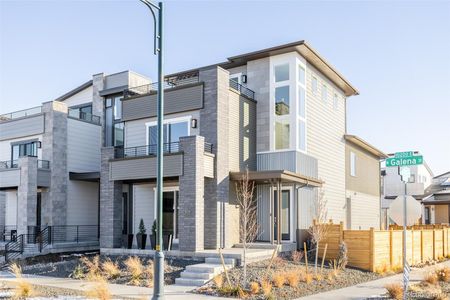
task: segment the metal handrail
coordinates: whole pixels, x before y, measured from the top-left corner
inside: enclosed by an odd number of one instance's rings
[[[68,114],[69,116],[74,118],[82,120],[96,124],[100,124],[100,117],[96,115],[89,113],[83,112],[78,109],[70,109],[69,107]]]
[[[211,143],[205,142],[204,145],[204,152],[211,153],[213,153],[213,144]]]
[[[39,106],[35,107],[23,110],[13,112],[5,114],[0,115],[0,122],[3,121],[10,120],[14,119],[28,116],[38,114],[42,112],[42,106]]]
[[[115,147],[115,153],[114,157],[117,158],[135,157],[150,156],[156,156],[157,152],[157,147],[156,143],[151,145],[147,145],[134,147],[129,147],[125,148],[120,146],[121,147]],[[163,153],[167,154],[170,153],[177,153],[181,152],[180,146],[180,142],[174,142],[170,143],[164,143],[163,148]]]
[[[193,71],[170,77],[166,77],[163,84],[163,89],[168,89],[176,87],[199,82],[199,75],[198,71]],[[157,92],[158,88],[158,82],[153,83],[129,88],[124,90],[124,97],[125,99],[133,96],[142,95],[148,94],[152,92]]]
[[[252,90],[240,84],[234,80],[230,78],[229,83],[230,88],[231,88],[237,91],[243,95],[249,98],[254,100],[255,98],[255,92]]]
[[[0,169],[9,169],[18,168],[18,160],[10,160],[6,161],[0,161]]]
[[[0,225],[0,241],[14,241],[17,237],[17,226],[15,225]]]

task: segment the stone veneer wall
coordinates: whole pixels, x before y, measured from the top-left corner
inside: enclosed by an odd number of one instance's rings
[[[45,114],[45,131],[42,140],[42,159],[50,161],[50,187],[42,192],[42,225],[67,225],[67,183],[68,179],[67,160],[67,114],[68,110],[67,105],[61,102],[54,101],[44,103],[42,109]],[[34,196],[36,199],[36,190]]]
[[[101,167],[100,190],[100,248],[112,248],[121,247],[122,243],[122,194],[123,190],[122,185],[122,181],[111,181],[109,175],[109,160],[114,158],[114,147],[103,147],[101,155]]]
[[[204,219],[205,213],[204,186],[204,146],[205,138],[200,136],[181,137],[180,143],[183,154],[184,165],[183,170],[183,174],[179,179],[179,233],[179,247],[181,251],[198,251],[204,249],[205,233],[204,228],[206,224]]]
[[[20,168],[20,176],[21,180],[18,189],[18,196],[17,211],[19,212],[17,218],[17,235],[29,233],[27,227],[36,225],[37,185],[37,157],[21,157],[18,161]]]

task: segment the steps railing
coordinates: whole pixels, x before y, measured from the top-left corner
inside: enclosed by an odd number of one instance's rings
[[[15,240],[8,242],[5,246],[5,262],[9,262],[16,259],[20,258],[21,254],[23,253],[24,245],[24,234],[20,234]]]
[[[39,252],[43,252],[41,251],[47,247],[47,246],[51,244],[51,236],[52,236],[51,232],[51,228],[49,225],[39,232],[39,233],[37,237],[37,240],[39,244]]]

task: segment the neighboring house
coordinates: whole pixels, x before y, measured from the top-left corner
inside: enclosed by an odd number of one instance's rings
[[[69,109],[65,103],[50,100],[41,106],[0,116],[0,228],[3,241],[25,234],[35,236],[42,229],[52,225],[55,235],[64,235],[82,231],[86,234],[98,236],[98,200],[99,186],[98,181],[86,180],[82,174],[99,173],[100,168],[101,132],[100,118],[90,113],[83,113],[78,110]]]
[[[175,247],[183,251],[198,251],[232,246],[239,242],[239,213],[235,193],[235,185],[248,168],[250,180],[256,182],[257,219],[259,227],[258,241],[269,243],[280,242],[294,246],[305,239],[304,233],[312,223],[314,208],[319,192],[327,202],[328,217],[337,222],[346,220],[346,143],[344,137],[346,133],[346,98],[359,93],[308,44],[302,41],[228,58],[228,62],[169,75],[165,81],[165,146],[163,224],[164,234],[173,234]],[[103,148],[101,180],[101,248],[122,248],[122,233],[137,234],[140,218],[149,231],[155,218],[156,136],[156,83],[125,90],[121,108],[124,133],[124,146]]]
[[[432,183],[426,190],[425,192],[427,196],[423,198],[422,203],[424,206],[423,219],[425,224],[450,224],[450,172],[446,172],[433,178]]]
[[[348,229],[368,229],[371,227],[380,228],[381,198],[380,162],[388,156],[360,138],[353,135],[345,135],[346,145],[346,215],[346,225]]]
[[[389,207],[393,200],[399,195],[403,195],[405,190],[405,186],[399,174],[399,167],[387,167],[383,166],[381,171],[382,185],[382,222],[388,226],[393,223],[389,216]],[[415,198],[416,200],[421,201],[426,195],[425,191],[432,183],[433,173],[424,159],[423,165],[409,166],[411,176],[407,185],[407,193]],[[414,155],[420,155],[420,152],[414,150]],[[389,154],[388,157],[393,157],[395,154]]]

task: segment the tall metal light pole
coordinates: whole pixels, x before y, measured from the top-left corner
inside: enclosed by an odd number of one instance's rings
[[[157,207],[156,211],[157,217],[157,223],[156,250],[154,258],[154,283],[153,300],[157,300],[164,299],[164,254],[161,247],[162,243],[162,213],[163,173],[163,123],[164,101],[164,93],[163,56],[163,3],[159,1],[158,5],[154,4],[148,0],[139,0],[148,7],[152,14],[154,21],[154,54],[158,56],[158,88],[157,111],[157,129],[158,133],[157,150],[157,195],[156,199],[157,203]],[[156,17],[155,10],[158,12],[158,17]]]

